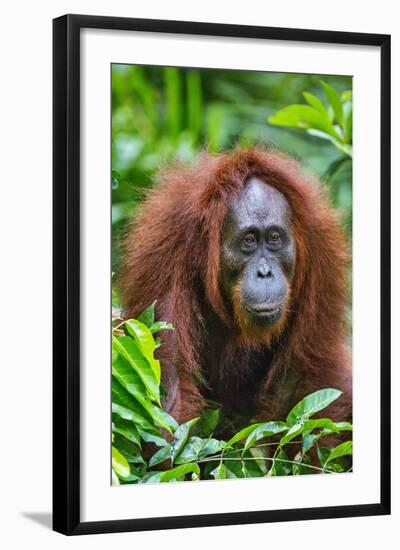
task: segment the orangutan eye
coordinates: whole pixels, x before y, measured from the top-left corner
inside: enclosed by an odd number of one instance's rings
[[[269,233],[268,238],[268,242],[273,245],[276,246],[280,244],[281,240],[281,236],[279,232],[275,230],[273,230]]]
[[[243,242],[246,246],[254,246],[256,243],[256,239],[254,235],[250,233],[244,237]]]

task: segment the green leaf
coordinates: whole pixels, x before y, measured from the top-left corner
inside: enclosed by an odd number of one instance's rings
[[[321,85],[323,86],[324,90],[330,105],[331,105],[335,115],[336,119],[341,126],[343,123],[343,108],[341,99],[337,91],[325,82],[321,80]]]
[[[153,425],[139,412],[138,413],[139,407],[135,411],[134,409],[125,407],[117,403],[113,402],[112,405],[112,412],[118,415],[125,420],[128,420],[134,423],[137,427],[139,426],[145,429],[152,429]]]
[[[154,454],[151,458],[149,462],[149,467],[152,467],[161,463],[165,461],[166,460],[171,458],[171,445],[166,445],[168,446],[163,447]]]
[[[146,411],[151,417],[155,424],[166,429],[170,433],[176,429],[177,425],[176,421],[167,413],[161,409],[155,406],[149,400],[141,400],[141,404]],[[155,427],[147,421],[143,421],[144,419],[134,411],[126,408],[115,403],[112,403],[112,411],[119,415],[122,418],[133,422],[145,430],[151,430]]]
[[[316,449],[318,458],[322,467],[324,467],[325,464],[330,453],[330,451],[329,449],[325,447],[321,447],[317,446]]]
[[[194,436],[189,438],[177,457],[174,463],[178,464],[200,460],[205,457],[214,455],[224,448],[225,444],[223,441],[219,441],[215,439],[204,439]]]
[[[249,449],[249,452],[252,457],[256,459],[254,463],[258,466],[264,476],[267,472],[267,463],[269,463],[270,462],[265,459],[270,456],[267,452],[265,447],[257,446],[256,446]]]
[[[141,460],[141,456],[139,447],[135,444],[131,442],[121,435],[116,433],[114,439],[113,444],[129,463],[133,463],[142,462],[143,464],[143,460]]]
[[[279,447],[283,446],[293,439],[303,431],[304,422],[301,419],[301,421],[291,426],[289,430],[281,439],[279,443]]]
[[[180,425],[176,430],[174,436],[174,441],[172,445],[172,451],[171,456],[173,462],[176,459],[186,443],[188,438],[190,429],[200,418],[195,418],[185,423]]]
[[[268,422],[263,424],[262,424],[250,433],[246,440],[245,447],[245,451],[249,448],[260,439],[279,433],[283,431],[288,430],[288,428],[284,422]]]
[[[166,412],[162,409],[154,405],[148,400],[140,400],[140,402],[157,425],[164,428],[171,433],[176,429],[178,425],[174,419]]]
[[[160,481],[163,482],[173,481],[183,477],[189,473],[194,473],[200,476],[200,470],[199,466],[195,463],[186,463],[188,464],[183,464],[172,469],[161,473],[160,476]]]
[[[121,356],[120,356],[112,363],[112,373],[118,381],[132,396],[142,398],[147,398],[147,393],[146,388],[144,384],[138,374],[132,368],[128,360]]]
[[[124,478],[130,475],[130,469],[129,465],[127,461],[119,451],[112,445],[112,467],[116,474],[120,477]]]
[[[153,325],[155,316],[155,310],[156,300],[155,302],[146,308],[137,318],[138,321],[145,325],[149,328]]]
[[[125,325],[129,333],[135,340],[138,347],[150,365],[156,377],[158,384],[160,383],[161,373],[159,361],[154,358],[155,344],[154,338],[149,328],[145,325],[137,320],[133,319],[126,321]]]
[[[129,476],[123,478],[122,480],[123,484],[131,483],[136,482],[140,480],[140,475],[131,472],[129,475]]]
[[[226,479],[227,477],[227,473],[225,465],[221,462],[215,469],[210,472],[210,475],[216,479]]]
[[[161,472],[147,472],[146,474],[142,476],[141,482],[144,483],[158,483],[160,482]]]
[[[139,376],[146,387],[150,395],[155,401],[160,402],[159,386],[160,382],[160,376],[154,371],[153,367],[142,353],[138,346],[133,339],[128,336],[123,336],[117,337],[113,336],[113,345],[117,352],[128,360],[129,363]],[[152,340],[154,350],[154,341],[149,330],[145,326],[141,324],[142,327],[145,327]],[[128,322],[125,322],[126,325],[128,329]]]
[[[309,434],[303,435],[303,437],[302,448],[304,453],[308,451],[316,442],[320,438],[320,434],[313,434],[307,433]]]
[[[340,396],[342,392],[336,389],[329,388],[327,389],[319,390],[307,396],[296,405],[289,413],[287,417],[287,425],[292,426],[302,420],[306,420],[307,419],[326,407]]]
[[[180,464],[190,462],[197,461],[199,457],[199,453],[204,444],[204,440],[198,437],[194,436],[189,438],[186,443],[181,450],[175,461],[176,464]]]
[[[341,422],[337,423],[327,418],[321,418],[319,419],[314,419],[305,421],[303,429],[304,433],[310,432],[315,429],[321,429],[326,433],[338,433],[342,431],[352,431],[352,425],[347,422]]]
[[[153,443],[158,446],[161,447],[168,445],[168,442],[163,438],[158,430],[151,431],[151,432],[143,430],[139,428],[138,427],[138,432],[142,439],[147,443]]]
[[[306,91],[302,93],[304,97],[309,104],[310,105],[320,112],[325,115],[327,115],[327,113],[326,109],[324,105],[320,99],[314,95]]]
[[[275,125],[299,128],[304,129],[315,129],[330,135],[335,138],[340,140],[341,136],[334,127],[327,114],[315,109],[308,105],[289,105],[268,118],[268,122]]]
[[[116,417],[114,420],[113,432],[122,435],[132,442],[141,447],[140,440],[140,436],[135,426],[132,422]]]
[[[350,143],[352,142],[352,103],[350,102],[346,102],[343,106],[343,127],[346,141]]]
[[[327,464],[333,460],[342,456],[351,455],[352,455],[352,441],[345,441],[330,451],[330,452],[326,460],[326,464]]]
[[[162,321],[158,321],[153,323],[152,324],[149,328],[149,329],[151,333],[156,333],[163,330],[173,330],[173,325],[170,323]]]
[[[238,432],[226,443],[226,447],[230,447],[235,443],[247,438],[251,432],[252,432],[258,427],[262,425],[262,423],[257,423],[251,425],[244,428]]]
[[[203,439],[203,444],[199,452],[198,457],[200,459],[205,458],[203,457],[211,456],[217,453],[223,449],[225,448],[225,442],[216,439],[210,438],[204,441]]]
[[[199,436],[204,437],[209,437],[214,431],[218,424],[220,416],[220,409],[208,409],[202,416],[196,426],[196,432]]]

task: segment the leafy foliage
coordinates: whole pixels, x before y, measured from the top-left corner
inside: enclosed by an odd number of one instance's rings
[[[303,129],[311,135],[330,141],[337,149],[347,156],[352,157],[352,95],[351,91],[345,91],[340,95],[332,86],[321,80],[321,84],[325,92],[328,102],[327,106],[318,98],[314,95],[308,92],[303,92],[303,96],[309,105],[290,105],[280,110],[273,115],[268,117],[269,123],[280,126],[284,126]]]
[[[320,439],[326,436],[352,430],[352,425],[346,422],[334,422],[327,418],[311,418],[341,396],[341,392],[331,388],[322,389],[307,396],[290,411],[285,421],[271,421],[252,424],[242,428],[226,441],[212,437],[217,430],[220,417],[219,409],[210,409],[200,418],[194,418],[180,425],[161,407],[161,366],[154,356],[156,343],[153,335],[161,330],[172,330],[171,324],[154,320],[154,303],[136,319],[123,320],[116,314],[113,319],[112,360],[112,484],[168,482],[187,480],[212,479],[223,479],[291,475],[301,475],[311,473],[338,473],[345,470],[346,464],[342,457],[352,455],[352,441],[344,441],[332,449],[320,445]],[[319,466],[311,463],[312,452],[318,457]],[[299,451],[292,459],[291,447]]]

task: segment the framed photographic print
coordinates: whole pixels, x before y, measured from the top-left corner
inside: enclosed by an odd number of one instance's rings
[[[54,19],[54,529],[66,535],[388,514],[390,506],[390,37],[385,35],[74,15]]]

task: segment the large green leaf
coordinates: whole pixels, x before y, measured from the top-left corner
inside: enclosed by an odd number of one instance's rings
[[[346,141],[350,142],[351,144],[352,140],[352,104],[349,100],[349,102],[345,102],[343,106],[343,127]]]
[[[230,447],[235,443],[247,438],[251,432],[255,431],[256,428],[262,425],[262,423],[257,423],[251,425],[244,428],[238,432],[231,438],[230,438],[226,444],[226,447]]]
[[[288,428],[284,422],[269,422],[262,424],[250,433],[246,440],[245,445],[245,450],[249,449],[255,443],[260,439],[279,433],[283,431],[288,430]]]
[[[338,433],[342,431],[351,431],[352,427],[351,423],[347,422],[335,422],[327,418],[322,418],[318,419],[313,419],[304,421],[303,433],[309,432],[315,429],[320,429],[324,430],[320,433],[326,434],[331,433]]]
[[[327,114],[308,105],[289,105],[268,118],[268,122],[275,125],[306,129],[310,128],[324,132],[335,138],[340,140],[341,136],[335,128],[329,118]]]
[[[327,111],[324,105],[320,99],[314,95],[306,91],[302,93],[304,97],[309,104],[310,105],[320,112],[325,115],[328,115]]]
[[[149,328],[149,329],[151,333],[155,333],[159,332],[163,330],[172,330],[174,326],[170,323],[162,321],[157,321],[152,324]]]
[[[201,459],[205,457],[214,455],[220,451],[225,448],[225,442],[212,438],[206,439],[208,440],[203,440],[203,444],[198,454],[198,458]]]
[[[124,437],[118,434],[113,434],[115,436],[113,444],[129,463],[140,464],[142,465],[145,464],[144,460],[141,455],[141,449],[135,444],[128,440]]]
[[[138,321],[150,328],[153,323],[154,323],[155,313],[155,309],[156,301],[155,301],[142,312],[137,318]]]
[[[326,464],[327,464],[333,460],[342,456],[351,455],[352,455],[352,441],[345,441],[330,451],[330,452],[326,460]]]
[[[155,344],[154,338],[150,330],[146,325],[135,319],[126,321],[125,325],[130,335],[134,338],[135,342],[142,353],[149,363],[159,385],[161,374],[160,365],[159,361],[154,358]]]
[[[214,455],[224,448],[225,442],[214,439],[204,439],[194,436],[189,438],[177,457],[174,463],[178,464],[200,460],[205,457],[208,457]]]
[[[204,440],[198,437],[194,436],[189,438],[184,445],[175,460],[175,464],[181,464],[196,461],[198,460],[200,451],[204,444]]]
[[[112,401],[129,409],[134,409],[136,402],[130,393],[119,383],[117,379],[113,375],[112,380]]]
[[[227,477],[227,473],[225,465],[221,462],[215,469],[210,472],[210,475],[216,479],[226,479]]]
[[[125,420],[116,415],[113,419],[113,432],[124,436],[130,441],[134,443],[140,447],[141,445],[140,440],[140,436],[136,427],[131,421]]]
[[[112,445],[112,467],[116,474],[120,477],[124,478],[130,476],[130,469],[129,464],[122,454]]]
[[[161,427],[166,429],[168,432],[172,433],[176,429],[178,425],[174,419],[166,412],[162,409],[154,405],[148,400],[141,400],[140,402],[152,418],[157,425]]]
[[[323,86],[324,90],[330,105],[331,105],[336,119],[341,126],[343,123],[343,107],[341,99],[337,91],[332,87],[325,82],[321,80],[321,85]]]
[[[146,387],[151,397],[160,404],[160,389],[159,391],[160,378],[159,373],[157,374],[134,340],[128,336],[123,336],[117,337],[113,336],[113,345],[116,351],[126,359],[139,376]],[[154,350],[155,343],[149,330],[145,326],[140,323],[141,326],[146,328],[152,341],[152,345]]]
[[[214,431],[218,424],[220,416],[220,409],[209,409],[202,415],[199,421],[196,425],[196,434],[202,437],[209,437]]]
[[[164,428],[171,433],[176,428],[177,424],[175,420],[163,410],[155,406],[149,401],[141,401],[143,406],[152,418],[156,425]],[[112,412],[119,415],[122,419],[133,421],[139,428],[139,426],[146,430],[151,429],[155,426],[153,426],[134,411],[121,406],[116,403],[112,403]]]
[[[126,389],[129,393],[135,397],[143,398],[147,398],[147,393],[146,388],[144,384],[139,376],[135,370],[133,370],[128,360],[121,356],[117,356],[119,357],[113,362],[112,367],[112,373],[115,377]]]
[[[281,447],[288,443],[290,441],[291,441],[301,433],[302,433],[304,424],[302,420],[301,421],[291,426],[290,428],[287,432],[281,439],[279,443],[280,448]]]
[[[122,418],[122,419],[131,421],[136,425],[141,426],[145,429],[148,428],[152,428],[151,424],[141,416],[131,409],[129,409],[118,404],[113,402],[112,405],[112,413],[116,414]]]
[[[146,411],[122,386],[120,387],[117,386],[118,382],[113,379],[112,386],[112,410],[122,418],[132,421],[138,428],[140,426],[143,430],[152,430],[154,427],[151,416]]]
[[[143,430],[140,428],[138,428],[138,432],[141,437],[145,442],[149,443],[153,443],[158,446],[161,447],[168,445],[168,443],[161,435],[160,430],[156,429],[149,431]]]
[[[160,473],[160,481],[163,482],[174,481],[180,478],[183,478],[186,474],[191,473],[195,473],[198,477],[200,474],[200,470],[199,466],[195,463],[186,463],[188,464],[183,464],[172,469],[164,472]]]
[[[319,390],[307,396],[296,405],[289,413],[287,417],[287,425],[290,427],[302,420],[304,421],[326,407],[340,396],[343,393],[339,390],[331,388]]]
[[[163,447],[156,452],[150,459],[149,463],[149,467],[152,467],[161,463],[165,461],[166,460],[171,458],[171,445],[166,445],[168,446]]]
[[[175,432],[174,437],[174,441],[172,445],[172,451],[171,456],[173,462],[176,459],[181,451],[185,445],[188,438],[191,427],[199,420],[199,418],[195,418],[185,423],[180,425]]]

